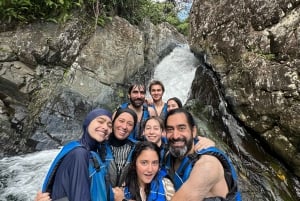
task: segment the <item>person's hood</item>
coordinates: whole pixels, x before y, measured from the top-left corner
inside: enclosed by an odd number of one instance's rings
[[[91,138],[90,134],[88,132],[88,127],[91,122],[96,118],[100,116],[108,116],[111,120],[112,118],[112,113],[105,109],[97,108],[88,113],[83,123],[83,134],[81,140],[80,138],[80,143],[85,146],[88,150],[94,150],[96,149],[99,142]]]

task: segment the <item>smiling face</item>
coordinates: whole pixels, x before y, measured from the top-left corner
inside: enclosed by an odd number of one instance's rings
[[[172,100],[168,100],[167,105],[167,109],[168,113],[169,111],[174,109],[179,108],[179,106],[176,101]]]
[[[91,121],[88,127],[88,133],[90,134],[91,138],[97,141],[98,142],[102,142],[105,140],[107,140],[112,131],[112,123],[111,118],[107,117],[109,116],[101,115],[103,116],[99,116]]]
[[[132,115],[127,112],[123,112],[114,120],[113,131],[114,129],[114,134],[117,139],[122,140],[126,139],[130,134],[134,127],[134,119]]]
[[[159,169],[159,157],[156,151],[155,151],[151,149],[144,149],[137,158],[136,163],[136,169],[138,180],[139,186],[144,188],[146,184],[149,184],[153,179],[157,173]]]
[[[193,143],[193,138],[196,134],[196,129],[195,127],[191,128],[184,113],[175,113],[169,116],[168,116],[166,124],[166,135],[170,146],[169,149],[171,154],[175,157],[182,157],[186,155],[188,153],[192,151]]]
[[[154,102],[156,102],[162,100],[162,97],[164,92],[162,86],[158,84],[153,85],[151,87],[150,94]]]
[[[131,90],[128,96],[129,100],[133,107],[137,108],[142,106],[145,100],[145,96],[146,92],[145,91],[145,87],[142,85],[134,85]]]
[[[154,118],[152,118],[148,120],[147,121],[144,128],[144,135],[147,140],[148,141],[152,142],[158,145],[159,146],[161,145],[161,141],[163,130],[158,120]]]

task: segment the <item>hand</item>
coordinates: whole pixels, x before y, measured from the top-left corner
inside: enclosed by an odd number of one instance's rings
[[[149,105],[153,105],[153,99],[151,98],[145,98],[145,101],[144,101],[149,107]]]
[[[125,200],[124,189],[123,187],[115,187],[111,190],[113,190],[114,196],[114,200],[117,201],[122,201],[124,198]]]
[[[200,151],[201,149],[210,148],[208,147],[213,147],[215,146],[215,142],[208,138],[204,137],[198,136],[198,141],[197,143],[194,147],[194,151]]]
[[[34,200],[35,201],[52,201],[51,197],[50,199],[50,194],[48,193],[42,193],[40,190],[39,193],[38,191]]]

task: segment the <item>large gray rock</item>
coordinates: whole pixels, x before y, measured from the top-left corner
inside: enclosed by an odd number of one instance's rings
[[[227,103],[237,120],[247,127],[253,133],[257,133],[269,147],[293,169],[295,174],[300,176],[300,95],[300,81],[299,77],[300,65],[300,2],[296,0],[282,1],[260,1],[240,0],[226,1],[194,0],[191,16],[191,27],[189,41],[192,50],[198,55],[205,55],[204,60],[206,65],[213,70],[218,80]],[[197,88],[202,86],[196,85],[193,92],[198,94],[196,97],[205,102],[205,94],[197,93]]]
[[[11,155],[37,150],[55,148],[73,139],[77,139],[81,134],[81,124],[84,117],[92,108],[101,106],[112,110],[126,98],[125,94],[127,90],[126,83],[134,78],[144,77],[142,81],[146,82],[145,74],[149,77],[152,73],[154,66],[162,59],[161,55],[167,54],[178,44],[187,42],[184,36],[180,34],[173,28],[167,24],[155,26],[148,21],[143,22],[140,28],[132,25],[122,18],[116,17],[104,27],[94,27],[94,20],[75,18],[62,26],[52,23],[32,24],[22,27],[17,27],[15,31],[0,32],[0,127],[0,156]]]

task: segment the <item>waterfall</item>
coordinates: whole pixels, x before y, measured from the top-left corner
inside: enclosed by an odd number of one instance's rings
[[[225,100],[220,100],[219,110],[222,114],[222,119],[230,134],[236,147],[240,153],[239,158],[232,156],[235,166],[240,168],[241,177],[248,182],[245,187],[254,187],[241,189],[245,196],[246,200],[266,200],[270,201],[274,200],[278,201],[285,200],[289,200],[294,201],[293,197],[300,197],[300,184],[296,178],[292,183],[285,178],[280,164],[270,156],[266,156],[266,152],[260,151],[262,147],[258,145],[256,141],[240,127],[234,118],[228,112]],[[59,150],[55,149],[17,156],[11,157],[5,157],[0,160],[0,201],[32,201],[36,195],[37,191],[41,189],[42,183],[52,161],[57,154]],[[164,101],[171,97],[176,96],[184,103],[187,101],[192,82],[194,78],[196,69],[199,65],[199,61],[194,56],[187,45],[181,45],[176,48],[157,65],[152,79],[156,79],[162,81],[165,87],[165,92],[163,96]],[[200,127],[209,133],[208,122],[204,122]],[[253,196],[260,199],[251,199]],[[297,196],[290,193],[296,192]],[[240,164],[241,159],[244,167]],[[294,191],[290,188],[296,189]]]
[[[170,98],[175,96],[181,100],[184,105],[188,97],[191,85],[195,74],[196,68],[199,64],[199,60],[194,57],[193,53],[190,52],[188,45],[183,45],[176,48],[167,56],[156,66],[154,74],[153,79],[159,80],[163,82],[165,90],[163,97],[163,101],[167,101]]]
[[[42,151],[24,155],[11,157],[5,157],[0,160],[0,201],[32,201],[36,195],[37,191],[41,189],[42,183],[45,176],[52,161],[57,154],[59,150],[52,150]],[[163,82],[165,88],[164,101],[171,97],[175,96],[181,99],[183,103],[187,100],[189,90],[195,74],[196,66],[198,66],[198,61],[190,51],[188,45],[183,45],[177,47],[166,57],[160,63],[155,70],[153,79],[157,79]]]

